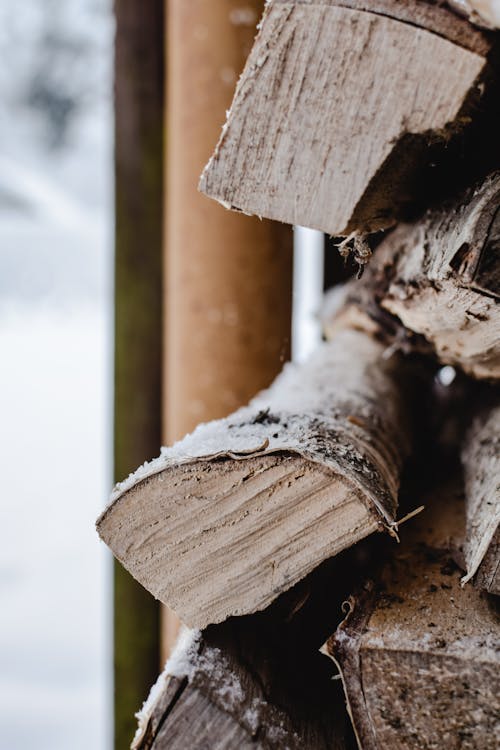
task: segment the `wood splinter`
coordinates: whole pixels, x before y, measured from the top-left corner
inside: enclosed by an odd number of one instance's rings
[[[439,163],[446,146],[465,129],[488,88],[490,54],[495,36],[481,31],[440,3],[400,0],[273,0],[267,5],[259,34],[236,90],[234,100],[216,149],[201,178],[200,190],[229,208],[292,224],[315,228],[336,236],[367,233],[391,226],[416,200],[427,195],[432,177],[423,178],[429,164]]]
[[[198,627],[262,609],[312,571],[318,564],[375,531],[394,528],[401,468],[413,445],[412,422],[407,405],[417,400],[414,376],[399,357],[383,358],[384,346],[362,332],[346,330],[324,345],[306,365],[287,365],[272,387],[228,418],[203,425],[116,488],[109,505],[97,522],[99,534],[126,568],[155,596],[174,609],[187,626]]]
[[[450,540],[462,531],[464,507],[462,492],[443,486],[433,499],[433,504],[414,523],[401,530],[402,542],[376,582],[350,599],[348,616],[323,648],[340,666],[349,709],[360,747],[364,750],[416,750],[447,747],[465,750],[495,750],[498,746],[498,718],[500,714],[500,622],[494,600],[471,586],[461,587],[461,572],[450,557]]]

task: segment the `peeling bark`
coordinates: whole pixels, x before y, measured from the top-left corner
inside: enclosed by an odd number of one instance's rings
[[[450,557],[450,540],[460,534],[464,521],[464,506],[462,492],[448,486],[438,489],[430,507],[402,533],[402,543],[375,583],[369,584],[349,601],[349,615],[326,644],[325,652],[337,662],[341,670],[349,708],[360,747],[364,750],[437,750],[443,746],[465,750],[495,750],[498,746],[498,718],[500,710],[500,628],[498,614],[494,601],[473,587],[461,587],[461,573]]]
[[[368,3],[361,0],[272,0],[266,9],[260,32],[238,85],[228,118],[215,151],[201,178],[200,190],[229,208],[264,217],[315,228],[336,236],[370,232],[390,226],[406,213],[417,197],[427,195],[437,176],[425,173],[429,164],[440,163],[446,148],[467,126],[487,91],[490,74],[488,59],[495,37],[484,33],[440,4],[391,0]]]
[[[384,346],[363,333],[345,330],[321,348],[305,366],[287,365],[272,387],[229,417],[202,426],[116,488],[111,503],[98,521],[98,532],[120,561],[155,596],[173,608],[187,625],[198,627],[262,609],[325,560],[374,531],[386,529],[394,533],[401,469],[413,446],[413,426],[408,404],[417,409],[415,377],[400,358],[383,359]]]
[[[481,379],[499,380],[500,373],[500,173],[495,172],[477,187],[439,209],[428,213],[422,220],[412,224],[403,224],[395,229],[376,251],[361,282],[353,282],[345,292],[346,306],[336,318],[326,311],[326,329],[331,333],[345,324],[345,317],[355,318],[360,327],[370,327],[386,334],[390,340],[403,342],[408,331],[420,334],[431,346],[442,363],[460,367],[468,374]],[[423,343],[418,341],[407,341],[410,347]],[[407,328],[405,333],[397,319]]]

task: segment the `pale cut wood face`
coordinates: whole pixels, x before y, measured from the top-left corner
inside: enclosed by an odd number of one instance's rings
[[[367,232],[390,226],[412,197],[411,184],[425,157],[425,143],[429,135],[446,140],[446,127],[463,128],[463,107],[485,66],[485,57],[428,30],[386,16],[327,3],[273,2],[265,14],[262,27],[237,88],[232,107],[215,152],[201,177],[200,190],[228,207],[250,214],[319,229],[333,235],[346,235],[354,231]]]
[[[321,562],[376,530],[380,523],[350,484],[329,470],[296,456],[277,454],[243,460],[223,459],[184,464],[148,478],[121,497],[100,523],[100,534],[126,568],[154,595],[174,609],[186,624],[197,627],[264,608],[281,593],[303,578]]]

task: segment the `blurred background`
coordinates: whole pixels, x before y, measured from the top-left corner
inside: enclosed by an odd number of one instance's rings
[[[87,748],[103,749],[111,747],[111,564],[95,537],[94,520],[104,503],[111,484],[112,157],[112,94],[113,18],[110,0],[0,0],[0,265],[0,440],[2,543],[0,547],[0,745],[7,750]]]

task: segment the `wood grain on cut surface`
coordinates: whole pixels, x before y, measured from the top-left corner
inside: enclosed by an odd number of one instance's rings
[[[405,459],[412,449],[413,429],[407,398],[415,393],[413,381],[401,359],[383,359],[384,346],[362,333],[346,330],[320,349],[307,365],[288,365],[270,389],[228,418],[204,425],[118,487],[97,525],[100,534],[126,568],[151,592],[174,609],[187,624],[198,627],[263,608],[326,559],[378,529],[391,529],[395,521],[400,474]]]
[[[498,402],[496,407],[485,411],[476,417],[471,426],[466,437],[462,453],[466,498],[466,534],[463,550],[467,573],[464,582],[476,577],[477,585],[495,594],[500,594],[500,550],[499,537],[500,515],[500,406]]]
[[[463,523],[464,506],[461,492],[449,487],[442,487],[418,521],[402,533],[402,543],[378,580],[350,599],[350,615],[327,643],[326,650],[339,663],[354,725],[362,750],[437,750],[444,746],[465,750],[497,750],[500,708],[500,622],[495,601],[472,587],[461,587],[461,572],[449,557],[450,539]]]
[[[232,107],[215,152],[201,177],[200,190],[223,204],[248,213],[323,230],[334,235],[346,235],[355,230],[365,232],[389,226],[412,199],[417,171],[425,164],[425,145],[431,132],[433,139],[448,139],[452,131],[463,128],[466,100],[476,88],[486,63],[484,53],[475,52],[423,28],[386,16],[329,3],[274,2],[268,6],[262,27],[237,88]],[[470,29],[470,38],[484,40],[480,32]],[[454,18],[459,27],[467,22]]]
[[[361,282],[352,282],[345,292],[345,306],[332,316],[325,314],[325,328],[331,333],[345,324],[345,317],[365,318],[364,326],[378,327],[397,337],[404,333],[398,325],[398,320],[410,331],[424,336],[442,363],[457,366],[476,378],[498,380],[500,375],[500,174],[496,171],[478,185],[413,224],[400,224],[376,250]],[[397,317],[390,319],[383,311]]]

